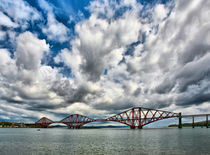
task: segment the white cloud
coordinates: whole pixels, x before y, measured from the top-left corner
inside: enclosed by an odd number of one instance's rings
[[[0,49],[0,69],[1,73],[0,71],[0,76],[2,76],[9,80],[11,80],[15,77],[17,73],[16,70],[17,70],[14,59],[12,59],[10,54],[8,50],[4,49]]]
[[[15,53],[15,55],[17,66],[25,69],[34,70],[38,69],[41,64],[41,60],[44,53],[45,52],[49,50],[49,45],[47,45],[45,40],[40,40],[36,38],[33,34],[29,32],[25,32],[25,33],[20,34],[17,39],[17,49]]]
[[[50,40],[61,42],[65,42],[65,41],[69,40],[70,37],[68,35],[69,31],[67,27],[62,23],[57,21],[53,13],[53,10],[49,4],[44,0],[39,0],[40,7],[44,9],[47,13],[47,25],[42,27],[42,30],[45,35],[46,33],[47,38]]]
[[[60,23],[57,21],[52,13],[48,13],[48,20],[47,27],[42,28],[43,33],[45,33],[46,34],[48,39],[51,40],[62,42],[67,41],[69,39],[68,34],[68,29],[64,24]]]
[[[1,12],[0,13],[0,25],[10,27],[17,27],[17,23],[16,25],[14,22],[12,22],[10,18]]]
[[[30,6],[29,5],[28,3],[23,1],[24,0],[14,0],[16,1],[10,0],[1,0],[0,7],[2,11],[7,13],[8,16],[12,18],[15,22],[16,24],[13,24],[13,26],[17,26],[15,25],[17,24],[21,26],[24,30],[28,25],[28,21],[33,21],[41,19],[41,18],[37,10]],[[10,24],[11,26],[11,23]]]
[[[153,16],[155,21],[156,19],[156,22],[160,22],[162,20],[167,17],[167,15],[169,12],[170,11],[166,8],[165,7],[163,4],[157,4],[154,9],[154,15]]]
[[[64,113],[74,114],[89,115],[101,115],[106,113],[106,110],[97,110],[90,106],[84,103],[77,103],[77,102],[67,107],[63,108],[61,108],[54,111],[58,113],[62,113],[66,114]]]
[[[91,6],[98,6],[94,11],[94,7],[90,7],[92,14],[89,19],[77,24],[76,29],[78,36],[71,44],[73,46],[72,51],[67,51],[63,52],[59,55],[60,61],[64,61],[66,65],[72,68],[74,74],[80,74],[79,78],[96,81],[100,88],[99,92],[100,96],[89,102],[93,107],[105,109],[122,109],[133,105],[160,108],[167,107],[174,104],[178,104],[183,106],[186,104],[191,104],[189,98],[183,98],[181,93],[176,90],[180,88],[174,84],[178,81],[190,84],[194,84],[195,76],[202,75],[201,73],[195,74],[192,67],[188,68],[190,60],[195,64],[196,68],[200,68],[196,61],[204,62],[202,57],[208,58],[206,54],[209,52],[209,43],[206,41],[209,40],[209,23],[206,14],[208,10],[209,3],[205,1],[199,2],[195,1],[189,2],[185,2],[186,7],[182,10],[182,3],[177,1],[170,15],[168,6],[162,4],[158,4],[151,10],[153,22],[149,20],[143,19],[137,13],[141,7],[132,9],[127,11],[120,17],[116,19],[112,19],[114,12],[113,8],[108,8],[109,3],[105,0],[104,4],[99,6],[99,2],[93,2]],[[125,56],[126,47],[140,39],[142,34],[146,34],[146,39],[144,43],[135,47],[134,55]],[[176,74],[188,67],[184,73],[190,72],[191,77],[177,77]],[[167,80],[174,76],[176,76],[173,81],[173,86],[167,85]],[[164,84],[163,91],[155,92],[162,82]],[[111,20],[100,18],[100,14],[108,13],[106,17]],[[207,65],[203,65],[201,71],[208,69]],[[118,64],[124,56],[125,63]],[[187,101],[183,102],[177,99],[181,98]],[[80,61],[72,61],[77,57]],[[203,80],[203,76],[199,76],[199,80]],[[103,74],[107,68],[107,75]],[[205,71],[205,78],[207,76]]]
[[[103,74],[104,70],[116,65],[122,60],[123,56],[122,56],[125,51],[126,46],[127,46],[134,42],[138,41],[139,33],[142,25],[139,19],[136,11],[129,11],[124,13],[122,17],[116,20],[109,22],[108,20],[97,17],[97,14],[92,14],[89,19],[82,22],[76,25],[76,31],[78,35],[78,38],[71,42],[73,47],[71,53],[67,54],[67,51],[61,53],[65,63],[72,68],[74,74],[79,74],[77,72],[84,73],[87,78],[93,81],[99,80],[101,75]],[[78,61],[75,62],[71,60],[75,59],[75,57]],[[69,56],[68,60],[65,55]]]
[[[6,36],[6,32],[0,30],[0,40],[4,40]]]

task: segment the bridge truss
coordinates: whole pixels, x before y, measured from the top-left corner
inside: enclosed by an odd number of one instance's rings
[[[112,121],[122,123],[131,127],[131,128],[135,128],[136,127],[141,128],[146,125],[159,120],[176,117],[179,117],[179,113],[175,113],[166,111],[151,109],[139,107],[134,107],[134,108],[127,110],[116,115],[110,117],[105,120],[110,121]]]
[[[34,124],[37,124],[41,126],[41,127],[46,128],[51,124],[55,122],[45,117],[43,117]]]
[[[62,123],[66,124],[69,128],[73,128],[78,129],[85,124],[92,122],[94,122],[97,120],[88,117],[86,116],[81,115],[77,114],[72,114],[74,115],[71,115],[67,117],[60,121],[60,123]]]
[[[43,127],[47,127],[49,125],[53,123],[63,123],[67,125],[70,128],[78,129],[85,124],[98,121],[109,121],[118,122],[129,126],[133,129],[137,127],[140,128],[141,128],[146,125],[156,121],[169,118],[180,117],[180,113],[176,113],[165,111],[152,109],[140,107],[135,107],[130,109],[129,109],[113,116],[109,117],[105,119],[94,119],[78,114],[73,114],[65,118],[60,121],[53,121],[45,117],[42,118],[38,121],[36,123]]]

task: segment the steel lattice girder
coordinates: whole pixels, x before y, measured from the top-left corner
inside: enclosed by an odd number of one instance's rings
[[[175,113],[161,110],[157,110],[153,109],[139,107],[136,107],[129,109],[113,116],[109,117],[106,119],[94,119],[78,114],[69,115],[69,116],[61,120],[62,121],[55,122],[45,117],[42,118],[35,123],[38,124],[39,124],[45,127],[52,123],[63,123],[67,125],[71,128],[79,128],[85,124],[92,122],[101,121],[112,121],[122,123],[131,127],[141,127],[148,124],[159,120],[176,117],[179,117],[179,113]]]
[[[165,111],[152,109],[137,107],[136,107],[125,111],[113,116],[106,119],[108,121],[113,121],[125,124],[132,127],[141,127],[150,123],[163,119],[171,118],[176,117],[180,116],[179,115],[178,113],[169,112]]]
[[[34,124],[38,124],[44,127],[46,127],[50,124],[54,123],[55,122],[45,117],[43,117]]]
[[[69,126],[71,128],[79,128],[85,124],[92,122],[94,122],[97,120],[87,117],[88,116],[84,116],[79,114],[74,114],[72,115],[71,115],[67,117],[60,121],[60,122],[65,124]]]

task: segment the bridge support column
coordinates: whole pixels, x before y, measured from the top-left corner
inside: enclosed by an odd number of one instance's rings
[[[138,126],[138,129],[142,129],[143,127],[142,126]]]
[[[194,128],[194,116],[192,116],[192,128]]]
[[[135,112],[133,107],[132,110],[132,126],[135,130],[135,117],[134,119]]]
[[[180,112],[179,114],[179,121],[178,128],[182,128],[182,117]]]
[[[206,128],[208,128],[208,115],[206,115]]]
[[[48,128],[49,124],[39,124],[41,128]]]
[[[138,113],[138,129],[142,129],[141,120],[141,108],[137,109],[139,110]]]
[[[130,129],[135,129],[135,126],[130,126]]]

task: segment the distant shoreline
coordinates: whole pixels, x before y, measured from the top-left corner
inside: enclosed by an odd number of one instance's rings
[[[0,122],[0,128],[43,128],[39,125],[34,123],[23,123],[7,122]],[[114,126],[108,125],[110,126],[82,126],[81,129],[93,129],[108,128],[129,128],[126,126]],[[56,125],[54,126],[49,126],[46,128],[69,128],[66,126]]]
[[[196,122],[194,123],[194,127],[206,127],[206,121],[202,121],[200,122]],[[185,127],[192,127],[192,123],[183,123],[182,126]],[[176,124],[172,124],[172,125],[167,126],[169,127],[178,127],[178,125]],[[210,121],[208,121],[209,126],[210,125]]]

